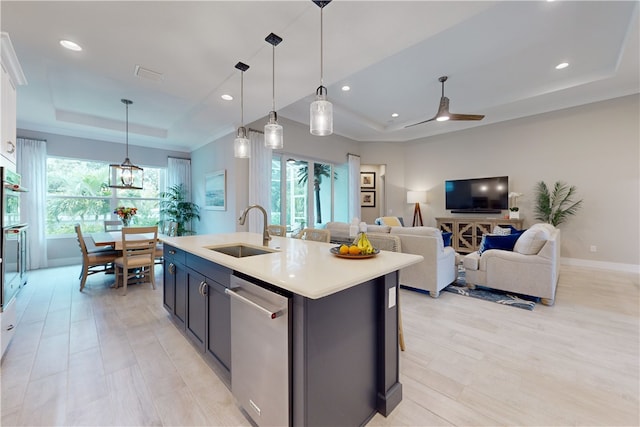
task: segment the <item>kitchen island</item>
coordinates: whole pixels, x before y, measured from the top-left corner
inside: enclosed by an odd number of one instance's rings
[[[288,360],[288,389],[285,398],[290,403],[287,417],[289,425],[364,425],[377,411],[387,416],[402,399],[402,387],[399,381],[398,324],[397,297],[399,269],[422,260],[421,256],[381,251],[377,256],[367,259],[343,259],[330,254],[331,244],[276,237],[269,242],[268,253],[238,258],[212,250],[220,247],[242,245],[262,249],[262,234],[240,232],[236,233],[165,238],[164,303],[175,323],[205,355],[219,375],[233,386],[235,374],[239,379],[241,372],[234,372],[231,351],[231,320],[229,296],[233,275],[286,296],[290,302],[287,309],[289,336],[285,355]],[[245,412],[260,425],[259,401],[254,412],[244,404]],[[270,371],[266,361],[263,371]]]

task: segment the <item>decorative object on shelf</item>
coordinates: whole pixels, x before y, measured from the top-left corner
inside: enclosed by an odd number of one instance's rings
[[[177,223],[176,235],[181,236],[194,234],[194,232],[186,228],[194,219],[200,220],[199,216],[200,208],[197,204],[187,201],[187,190],[183,184],[178,184],[171,187],[165,192],[161,193],[160,212],[165,222],[173,222]]]
[[[567,220],[569,216],[575,215],[582,205],[583,200],[574,201],[573,198],[577,188],[560,181],[556,182],[552,193],[543,181],[539,181],[536,187],[536,206],[535,211],[536,215],[536,219],[549,223],[556,227]]]
[[[243,117],[243,80],[244,72],[249,69],[249,65],[239,62],[235,65],[235,68],[241,71],[241,95],[240,99],[241,109],[241,120],[240,125],[237,130],[237,134],[234,143],[234,156],[237,158],[250,158],[250,142],[247,136],[247,132],[244,126]]]
[[[277,114],[275,110],[275,47],[284,39],[271,32],[265,39],[268,43],[272,45],[272,110],[269,114],[269,121],[264,128],[264,141],[265,147],[273,149],[283,149],[283,127],[277,121]]]
[[[222,170],[211,173],[205,175],[205,209],[212,210],[226,210],[226,170]]]
[[[321,9],[320,16],[320,85],[316,91],[316,100],[310,104],[310,134],[318,136],[326,136],[333,134],[333,111],[332,104],[327,99],[327,90],[323,82],[323,10],[325,6],[329,4],[331,0],[326,1],[312,0]]]
[[[427,191],[407,191],[407,204],[415,204],[414,209],[413,221],[412,225],[413,227],[420,226],[424,226],[423,221],[421,213],[420,204],[423,203],[427,203]]]
[[[143,169],[131,163],[129,158],[128,145],[129,120],[128,113],[129,106],[133,103],[131,100],[125,99],[121,99],[121,102],[125,104],[126,108],[126,154],[124,162],[121,164],[109,164],[109,187],[113,188],[130,189],[143,189]]]
[[[115,214],[122,220],[123,226],[127,227],[130,226],[131,221],[133,217],[137,214],[137,207],[127,207],[121,206],[116,208],[113,212]]]
[[[366,189],[375,189],[376,185],[376,176],[375,172],[360,172],[360,184],[361,188]]]
[[[444,85],[448,78],[447,76],[442,76],[438,79],[442,86],[442,93],[438,110],[435,116],[431,118],[405,127],[406,128],[429,122],[434,120],[439,121],[475,121],[484,119],[484,115],[449,113],[449,98],[444,96]]]
[[[509,219],[518,219],[520,218],[519,213],[519,208],[517,205],[517,199],[523,195],[523,193],[514,192],[510,192],[508,195],[509,201],[510,199],[509,215]]]
[[[375,207],[375,191],[361,191],[361,207]]]

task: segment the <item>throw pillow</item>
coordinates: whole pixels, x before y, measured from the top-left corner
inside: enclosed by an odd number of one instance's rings
[[[452,232],[442,232],[442,235],[444,247],[451,246]]]
[[[510,235],[511,233],[511,228],[504,228],[499,226],[495,226],[492,232],[493,235],[503,235],[501,236]]]
[[[380,219],[382,224],[380,225],[385,225],[393,227],[396,226],[402,226],[402,224],[397,217],[389,216],[385,216],[387,217],[381,217]]]
[[[521,238],[516,243],[513,250],[516,252],[526,255],[536,255],[544,245],[551,235],[547,228],[539,227],[533,227],[522,233]]]
[[[478,252],[481,254],[487,250],[494,249],[510,251],[513,251],[516,243],[520,237],[520,234],[498,235],[488,235],[484,234],[482,238],[481,244]]]

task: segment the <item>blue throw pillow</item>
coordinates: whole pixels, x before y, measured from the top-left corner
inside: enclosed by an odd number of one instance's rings
[[[483,254],[482,253],[487,250],[494,249],[513,251],[513,247],[514,247],[517,240],[520,236],[521,232],[516,233],[508,235],[483,235],[481,243],[479,250],[479,254]]]
[[[444,247],[451,246],[451,244],[452,232],[442,232],[442,236],[444,244]]]

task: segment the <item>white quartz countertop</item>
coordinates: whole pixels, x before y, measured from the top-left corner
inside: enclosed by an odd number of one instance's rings
[[[318,299],[349,288],[363,282],[394,271],[406,266],[422,261],[423,256],[382,251],[376,256],[365,259],[347,259],[338,257],[330,253],[330,248],[338,246],[334,244],[317,242],[284,237],[273,237],[268,247],[274,253],[238,258],[213,251],[208,247],[242,244],[262,248],[262,234],[243,232],[202,235],[163,238],[164,242],[190,253],[292,292],[313,299]]]

